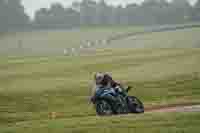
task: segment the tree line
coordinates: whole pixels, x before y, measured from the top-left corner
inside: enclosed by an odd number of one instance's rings
[[[197,1],[193,6],[186,0],[174,0],[170,2],[166,0],[146,0],[139,5],[134,3],[126,5],[126,7],[120,6],[122,5],[117,6],[109,5],[103,0],[96,2],[92,0],[82,0],[82,2],[73,2],[71,6],[66,8],[60,3],[54,3],[48,8],[42,8],[36,11],[35,14],[34,20],[30,21],[29,16],[25,12],[24,8],[20,0],[0,0],[0,32],[3,32],[13,30],[36,29],[57,29],[70,28],[84,26],[96,26],[100,25],[104,26],[115,25],[149,25],[174,24],[183,23],[191,21],[200,21],[200,0]]]
[[[20,0],[0,0],[0,32],[7,32],[11,31],[22,30],[28,27],[30,23],[30,21],[29,17],[25,12],[24,7],[21,5]]]

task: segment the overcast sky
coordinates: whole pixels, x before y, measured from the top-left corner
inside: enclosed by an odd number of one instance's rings
[[[72,5],[70,4],[74,1],[82,1],[80,0],[22,0],[23,5],[25,6],[26,10],[30,16],[31,15],[33,18],[34,11],[42,7],[49,7],[50,4],[55,2],[59,2],[65,5],[66,6]],[[124,4],[130,3],[134,3],[132,2],[138,3],[140,3],[144,0],[105,0],[107,3],[116,5],[121,4],[126,5]],[[193,3],[197,0],[188,0]],[[99,0],[95,0],[97,1]]]

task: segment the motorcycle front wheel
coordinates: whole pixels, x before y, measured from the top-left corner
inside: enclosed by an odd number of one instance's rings
[[[144,105],[143,104],[137,97],[133,96],[129,96],[128,99],[128,106],[131,113],[144,113]]]

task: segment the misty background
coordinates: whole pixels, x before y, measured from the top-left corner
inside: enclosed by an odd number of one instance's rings
[[[121,1],[107,0],[109,1],[100,0],[96,1],[92,0],[72,0],[68,1],[60,0],[46,0],[41,1],[37,0],[33,1],[27,0],[0,0],[0,32],[2,33],[12,31],[18,31],[44,29],[62,29],[77,28],[81,26],[108,26],[112,25],[116,26],[131,25],[152,25],[173,24],[177,24],[191,22],[195,22],[200,20],[200,0],[174,0],[170,1],[166,0],[140,0],[135,1],[131,0],[125,2]]]
[[[34,16],[35,11],[39,9],[40,8],[44,8],[44,7],[48,8],[50,7],[52,3],[58,2],[65,6],[66,7],[70,6],[71,4],[72,3],[78,1],[80,2],[82,0],[36,0],[32,1],[28,0],[22,0],[22,3],[25,7],[26,12],[31,16],[32,19]],[[128,4],[133,3],[140,4],[145,0],[106,0],[106,2],[107,4],[116,6],[121,5],[126,6]],[[194,3],[198,0],[188,0],[192,6],[193,4],[194,6]],[[94,1],[98,2],[101,0],[96,0]],[[172,0],[168,0],[169,2]]]

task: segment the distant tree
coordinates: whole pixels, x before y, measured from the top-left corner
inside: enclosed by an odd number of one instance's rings
[[[65,27],[66,23],[65,18],[65,10],[63,6],[64,5],[62,5],[59,3],[53,3],[48,11],[48,14],[49,22],[46,22],[50,24],[48,25],[53,28],[61,28]]]
[[[81,25],[80,24],[80,13],[76,11],[71,8],[69,8],[65,9],[60,3],[53,3],[50,8],[51,9],[42,8],[36,12],[35,19],[35,24],[37,28],[42,28],[53,29],[58,28],[60,29],[65,28],[69,28],[77,26]]]
[[[72,3],[72,7],[71,8],[76,11],[80,12],[80,2],[74,1]]]
[[[27,27],[29,23],[29,18],[25,13],[24,7],[21,5],[21,1],[19,0],[0,0],[0,17],[1,19],[0,23],[1,31],[6,31],[21,30],[27,28]]]
[[[70,28],[73,27],[79,27],[80,25],[80,13],[75,10],[71,8],[67,8],[66,10],[65,8],[65,18],[64,16],[65,20],[66,26]]]
[[[6,23],[7,25],[6,18],[6,14],[5,13],[7,6],[4,0],[0,0],[0,20],[1,18],[0,23],[0,32],[2,32],[6,30]]]
[[[193,20],[198,20],[199,22],[200,18],[200,0],[197,0],[197,1],[194,6],[192,13],[192,16]]]
[[[11,27],[16,28],[16,29],[25,27],[29,22],[29,17],[25,14],[25,10],[23,6],[21,4],[21,0],[9,0],[7,1],[8,7],[8,12],[7,10],[8,19],[8,23]]]
[[[158,11],[159,5],[157,0],[145,0],[142,4],[140,12],[143,14],[141,14],[143,18],[142,20],[144,24],[149,24],[153,25],[151,24],[156,24],[156,16]]]
[[[138,9],[139,11],[139,6],[136,4],[128,4],[124,10],[126,11],[124,11],[125,13],[125,18],[126,24],[130,25],[135,24],[139,24],[140,23],[139,20],[140,22],[139,14]]]
[[[200,0],[197,0],[196,4],[195,2],[195,7],[200,9]]]
[[[96,24],[96,2],[91,0],[83,0],[80,4],[80,21],[81,25],[92,25]]]
[[[97,2],[96,11],[97,9],[96,13],[97,21],[96,19],[97,23],[97,24],[104,25],[111,23],[109,21],[110,16],[111,18],[111,11],[112,11],[108,5],[106,4],[104,0],[100,0],[100,1],[98,4]]]
[[[123,24],[124,20],[122,19],[124,19],[123,12],[123,7],[120,5],[116,7],[115,10],[114,15],[115,23],[116,25],[120,25]]]
[[[156,11],[157,9],[156,16],[156,23],[159,24],[169,24],[170,22],[170,18],[169,17],[171,16],[168,16],[173,14],[169,14],[169,4],[167,0],[159,0],[157,4],[157,6]]]
[[[49,13],[48,9],[44,8],[39,9],[38,11],[36,11],[35,15],[34,24],[36,27],[37,28],[46,28],[50,27],[48,26],[50,22],[50,11]]]
[[[80,2],[73,2],[71,7],[66,9],[59,3],[55,3],[51,5],[50,9],[41,9],[36,12],[35,19],[35,23],[40,26],[44,28],[44,27],[49,28],[62,28],[73,27],[83,25],[81,26],[102,25],[141,25],[172,24],[183,23],[195,18],[196,19],[200,18],[199,12],[200,12],[199,0],[196,4],[194,8],[189,4],[188,0],[173,0],[169,3],[168,0],[145,0],[141,5],[133,4],[135,3],[129,4],[125,7],[122,7],[122,5],[117,6],[108,5],[105,0],[100,0],[97,2],[94,0],[83,0]]]
[[[109,17],[109,24],[114,25],[116,24],[116,16],[115,18],[116,12],[116,8],[112,6],[109,7],[110,12]]]
[[[191,5],[190,4],[187,0],[173,0],[170,4],[169,12],[171,17],[170,20],[172,20],[174,24],[175,23],[182,23],[188,21],[190,18],[191,13],[192,9]]]

